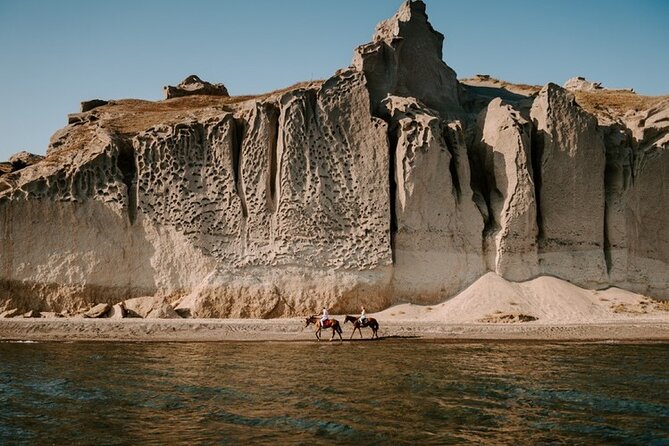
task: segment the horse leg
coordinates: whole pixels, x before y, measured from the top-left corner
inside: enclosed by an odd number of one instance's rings
[[[316,336],[318,341],[320,341],[320,337],[321,329],[319,326],[316,332]]]
[[[361,328],[362,327],[358,326],[358,330],[360,335],[361,340],[363,337],[362,333]]]

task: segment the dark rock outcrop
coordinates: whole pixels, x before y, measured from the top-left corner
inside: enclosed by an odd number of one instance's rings
[[[197,75],[190,75],[176,86],[167,86],[163,87],[165,99],[169,99],[186,96],[196,95],[229,96],[229,94],[224,84],[212,84],[202,80]]]
[[[94,100],[82,101],[80,104],[80,112],[83,113],[90,111],[98,107],[100,107],[108,104],[110,102],[109,101],[98,99],[92,99]]]

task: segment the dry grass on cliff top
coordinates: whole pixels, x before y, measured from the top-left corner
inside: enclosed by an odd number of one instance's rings
[[[224,97],[220,96],[195,95],[169,99],[160,101],[153,101],[134,99],[117,100],[98,109],[101,114],[101,118],[106,126],[118,132],[129,135],[135,134],[160,124],[165,124],[197,116],[211,109],[232,110],[230,106],[250,101],[257,101],[280,95],[288,92],[304,88],[318,88],[324,81],[317,80],[298,83],[285,88],[257,95],[248,95]]]
[[[591,92],[579,91],[573,92],[576,98],[577,103],[584,109],[592,114],[596,114],[603,111],[612,111],[619,115],[623,115],[630,112],[637,112],[649,109],[664,100],[669,98],[669,96],[643,96],[627,90],[600,90]]]
[[[640,95],[628,90],[613,90],[603,89],[589,92],[583,91],[572,91],[576,98],[577,103],[585,110],[596,115],[603,112],[612,112],[617,115],[621,116],[627,113],[646,110],[669,98],[669,96],[648,96]],[[487,87],[502,88],[511,92],[528,96],[536,94],[541,90],[542,86],[522,84],[516,84],[485,75],[478,75],[470,78],[460,80],[466,85]]]
[[[478,75],[471,78],[461,79],[460,82],[466,85],[483,87],[498,88],[502,88],[516,94],[527,96],[530,96],[536,94],[541,90],[542,86],[537,85],[517,84],[498,79],[485,75]]]
[[[65,142],[57,150],[52,152],[42,161],[46,164],[59,164],[65,154],[82,150],[93,141],[95,133],[95,127],[99,125],[104,128],[131,137],[140,132],[161,124],[169,124],[185,120],[201,117],[213,111],[234,111],[234,105],[250,101],[258,101],[299,89],[312,88],[319,88],[324,81],[320,80],[314,80],[294,84],[288,87],[256,95],[246,95],[225,97],[221,96],[197,95],[154,101],[135,99],[128,99],[112,100],[106,105],[92,109],[91,114],[97,116],[97,120],[68,128]]]

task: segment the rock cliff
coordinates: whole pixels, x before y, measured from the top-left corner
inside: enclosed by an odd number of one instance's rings
[[[669,102],[640,97],[631,92],[595,91],[570,92],[552,83],[540,88],[503,84],[484,76],[461,82],[442,59],[443,36],[430,26],[422,1],[406,1],[396,15],[378,25],[372,42],[355,49],[352,65],[324,81],[308,82],[261,96],[234,97],[221,90],[171,95],[165,101],[102,100],[70,117],[70,124],[54,134],[46,157],[18,170],[8,169],[0,177],[0,310],[74,311],[103,302],[112,305],[131,298],[154,295],[177,307],[178,313],[201,317],[272,317],[307,313],[328,305],[333,312],[353,311],[363,302],[371,312],[401,301],[432,304],[454,295],[490,270],[514,282],[550,274],[590,288],[617,286],[661,298],[669,298],[669,125]]]

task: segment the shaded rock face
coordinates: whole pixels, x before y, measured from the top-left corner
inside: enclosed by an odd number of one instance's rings
[[[472,151],[473,155],[482,169],[479,169],[479,178],[484,188],[488,207],[485,237],[486,257],[488,261],[488,269],[510,280],[527,280],[536,276],[539,271],[538,267],[536,201],[531,159],[531,124],[521,116],[519,112],[498,98],[490,102],[486,110],[480,113],[477,120],[476,143]]]
[[[543,88],[534,102],[530,115],[534,123],[534,170],[537,187],[537,203],[539,227],[539,254],[543,272],[568,278],[587,287],[607,282],[607,271],[604,255],[604,177],[606,154],[602,133],[598,129],[596,118],[583,111],[575,102],[574,97],[556,84],[549,84]]]
[[[668,299],[669,280],[667,103],[604,126],[579,107],[569,92],[553,84],[525,96],[526,88],[496,99],[498,87],[469,88],[469,105],[462,106],[456,74],[441,60],[443,36],[431,28],[422,1],[405,2],[396,15],[378,26],[373,42],[356,49],[353,66],[327,79],[252,98],[198,95],[155,103],[133,100],[114,101],[83,114],[54,135],[46,159],[0,177],[0,307],[22,314],[29,310],[77,313],[102,301],[112,306],[108,316],[122,317],[124,308],[147,317],[275,317],[311,313],[327,306],[334,312],[355,312],[362,303],[372,312],[398,302],[435,303],[454,295],[488,271],[516,281],[547,273],[590,287],[620,286]]]
[[[197,95],[229,96],[227,88],[222,84],[212,84],[206,81],[201,80],[197,75],[190,75],[176,86],[167,86],[163,87],[165,99],[169,99],[186,96]],[[88,110],[84,110],[84,103],[82,103],[82,112],[87,111]],[[104,105],[105,104],[99,104],[95,106]],[[86,107],[90,110],[92,108]]]
[[[472,200],[467,152],[461,123],[443,121],[437,114],[411,98],[390,97],[385,102],[392,125],[392,139],[395,143],[394,154],[394,245],[395,262],[394,273],[394,291],[399,296],[424,302],[454,294],[485,272],[481,248],[482,217]]]
[[[98,107],[100,107],[108,104],[110,102],[109,101],[98,99],[91,99],[93,100],[83,101],[80,104],[80,112],[83,113],[90,111]]]
[[[607,155],[606,174],[606,255],[611,282],[640,293],[669,298],[669,274],[666,267],[669,262],[669,240],[667,234],[669,219],[667,204],[669,200],[669,185],[666,178],[669,173],[669,100],[665,100],[649,109],[630,116],[623,122],[612,123],[605,127]]]

